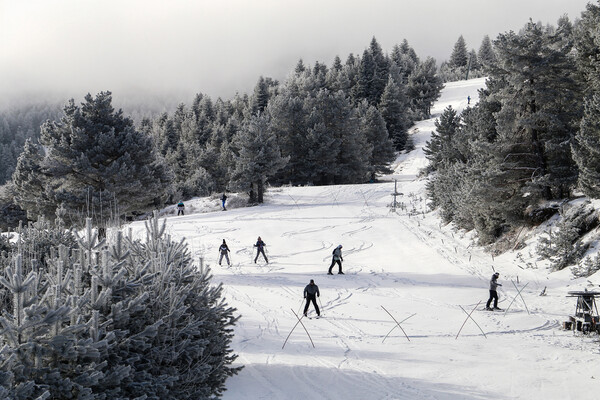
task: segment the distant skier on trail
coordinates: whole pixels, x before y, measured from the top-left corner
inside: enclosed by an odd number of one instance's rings
[[[226,194],[224,192],[221,198],[222,203],[222,207],[223,211],[226,211],[226,207],[225,206],[227,198]]]
[[[308,309],[311,301],[313,304],[318,317],[320,315],[320,311],[316,301],[316,297],[320,297],[319,287],[315,284],[313,279],[311,279],[309,284],[305,287],[304,292],[304,297],[306,300],[306,304],[304,310],[304,316],[307,316]]]
[[[469,96],[467,96],[467,99],[468,103],[466,104],[470,104],[471,97]]]
[[[223,258],[225,256],[228,266],[231,266],[231,263],[228,254],[230,251],[226,243],[225,239],[223,239],[223,241],[219,248],[220,254],[219,260],[219,264],[220,266]]]
[[[498,276],[499,278],[499,274],[500,273],[496,272],[492,275],[492,277],[490,281],[490,288],[489,290],[490,296],[486,304],[486,310],[490,311],[495,310],[501,310],[497,305],[498,301],[497,286],[502,286],[501,284],[497,282]],[[494,304],[493,308],[489,308],[491,303],[493,299],[494,300]]]
[[[259,256],[262,252],[263,257],[268,265],[268,260],[266,255],[265,254],[264,247],[267,245],[262,240],[260,236],[259,236],[255,245],[253,246],[257,248],[257,252],[256,256],[254,260],[254,263],[256,263]]]
[[[340,244],[333,250],[332,255],[332,262],[329,268],[328,275],[333,275],[332,270],[333,266],[337,263],[339,267],[338,274],[344,274],[342,271],[342,264],[343,260],[342,253],[342,245]]]
[[[184,210],[185,206],[183,202],[184,201],[180,201],[177,205],[177,209],[178,211],[177,215],[184,215]]]

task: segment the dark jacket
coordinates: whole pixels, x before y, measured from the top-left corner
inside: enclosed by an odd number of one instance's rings
[[[501,284],[497,283],[497,277],[495,276],[494,275],[490,281],[490,290],[496,291],[497,287],[498,286],[502,286]]]
[[[335,248],[332,254],[333,256],[333,260],[339,260],[343,261],[342,254],[342,250],[340,246],[339,246]]]
[[[315,296],[315,294],[318,296],[320,296],[320,294],[318,286],[315,284],[309,284],[305,287],[304,291],[304,295],[305,299],[307,296]]]
[[[222,244],[219,248],[219,249],[221,253],[221,254],[225,254],[229,251],[230,251],[227,245],[226,244]]]
[[[259,250],[263,248],[266,244],[262,240],[258,240],[255,245]]]

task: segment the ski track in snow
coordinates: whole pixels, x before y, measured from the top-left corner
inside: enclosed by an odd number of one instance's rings
[[[229,378],[223,399],[327,399],[338,400],[391,399],[526,399],[585,398],[574,394],[600,377],[597,356],[600,352],[592,337],[582,337],[559,329],[564,316],[572,311],[562,292],[552,291],[545,297],[537,296],[547,283],[546,271],[519,269],[511,255],[494,258],[471,242],[467,234],[442,225],[436,213],[427,209],[423,180],[417,177],[419,169],[425,166],[423,148],[436,119],[448,104],[461,112],[466,106],[467,93],[477,102],[476,88],[483,86],[483,78],[447,85],[432,111],[434,119],[418,122],[412,130],[416,150],[399,156],[388,182],[362,185],[271,189],[266,195],[266,202],[262,206],[188,216],[169,223],[168,231],[174,238],[187,237],[194,248],[194,255],[212,267],[215,283],[222,282],[226,301],[240,313],[232,345],[239,357],[235,364],[246,365],[239,375]],[[507,312],[484,312],[489,278],[494,270],[500,270],[503,286],[499,292],[501,307],[506,308],[517,294],[510,281],[531,282],[522,292],[531,315],[518,297]],[[314,349],[302,325],[298,324],[282,350],[283,344],[304,307],[302,292],[309,279],[315,279],[322,293],[318,300],[323,319],[301,319],[314,341]],[[326,275],[336,245],[343,244],[344,275]],[[224,238],[231,247],[232,268],[216,266],[218,246]],[[261,257],[254,264],[256,236],[260,235],[267,244],[268,265]],[[470,312],[480,302],[472,317],[486,333],[486,339],[471,320],[466,321],[459,337],[455,337],[467,316],[459,306]],[[398,180],[399,206],[395,213],[391,208],[394,179]],[[410,341],[381,307],[385,306],[398,322],[416,313],[401,324]],[[142,236],[143,224],[132,224],[136,234]],[[316,315],[311,304],[309,315]]]

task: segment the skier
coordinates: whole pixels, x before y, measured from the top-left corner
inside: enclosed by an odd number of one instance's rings
[[[231,266],[231,263],[228,254],[230,251],[226,243],[225,239],[223,239],[223,242],[219,248],[220,254],[219,261],[219,265],[221,265],[222,259],[225,256],[228,266]]]
[[[183,202],[184,201],[180,201],[177,205],[178,214],[176,215],[184,215],[184,210],[185,206]]]
[[[224,192],[221,198],[222,203],[222,207],[223,211],[226,211],[226,209],[225,205],[227,197],[225,193]]]
[[[329,268],[328,275],[333,275],[332,270],[333,267],[335,263],[337,263],[339,267],[338,275],[339,274],[344,274],[342,271],[342,263],[343,259],[342,254],[342,245],[340,244],[333,250],[332,255],[332,262]]]
[[[320,297],[319,287],[315,284],[313,279],[311,279],[309,284],[305,287],[304,292],[304,297],[306,300],[306,304],[304,310],[304,316],[307,316],[307,313],[311,300],[314,306],[318,317],[320,315],[320,311],[316,301],[316,297]]]
[[[470,100],[471,100],[470,96],[467,96],[468,104],[470,104]]]
[[[501,310],[501,309],[497,307],[498,299],[497,291],[496,290],[497,286],[502,286],[501,284],[497,282],[498,276],[499,278],[499,274],[500,273],[496,272],[492,275],[492,277],[490,281],[490,288],[489,290],[490,296],[486,304],[486,310],[490,311],[495,310]],[[490,309],[490,305],[493,298],[494,302],[494,307]]]
[[[266,254],[265,256],[264,247],[267,245],[262,240],[260,236],[259,236],[255,245],[253,246],[257,248],[257,252],[256,256],[254,260],[254,263],[256,263],[259,256],[262,252],[263,257],[268,265],[268,260]]]

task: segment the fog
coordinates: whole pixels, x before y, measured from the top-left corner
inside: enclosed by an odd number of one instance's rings
[[[484,34],[494,38],[501,32],[520,29],[529,19],[554,24],[561,15],[568,14],[571,20],[579,17],[587,2],[583,0],[427,0],[421,1],[395,0],[307,0],[299,1],[277,0],[168,0],[92,1],[70,0],[0,0],[0,96],[5,102],[24,96],[67,96],[81,99],[85,94],[106,90],[142,99],[154,96],[165,96],[187,102],[195,93],[202,92],[214,97],[230,98],[237,92],[250,92],[260,75],[283,80],[301,57],[307,65],[319,61],[329,64],[337,54],[344,60],[349,53],[362,54],[374,35],[386,53],[406,38],[422,59],[430,55],[440,62],[448,58],[457,39],[462,34],[469,48],[478,49]]]

